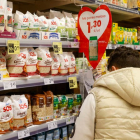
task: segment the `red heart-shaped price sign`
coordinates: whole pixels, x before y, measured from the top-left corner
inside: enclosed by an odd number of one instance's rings
[[[102,5],[98,7],[94,13],[90,8],[86,7],[83,7],[80,11],[78,15],[78,31],[80,38],[80,45],[79,52],[83,52],[90,63],[94,69],[95,69],[98,64],[100,61],[107,47],[111,32],[112,24],[112,18],[111,13],[109,9],[106,5]]]

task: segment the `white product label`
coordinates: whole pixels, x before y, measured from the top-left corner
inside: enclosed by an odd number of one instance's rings
[[[30,132],[28,128],[24,129],[26,130],[18,131],[18,139],[23,139],[21,138],[29,137],[30,136]]]
[[[71,42],[71,48],[79,48],[79,42]]]
[[[44,84],[47,85],[54,84],[54,80],[51,76],[51,78],[44,78]]]
[[[54,119],[53,118],[53,116],[46,116],[46,120]]]
[[[50,32],[42,32],[42,40],[56,40],[60,41],[60,33]]]
[[[66,118],[66,124],[68,125],[74,123],[74,116],[70,116],[72,117]]]
[[[54,129],[58,127],[57,122],[58,121],[55,121],[48,123],[48,130],[50,130]]]
[[[8,81],[10,82],[5,82],[3,83],[4,87],[4,90],[12,89],[16,89],[16,81]]]

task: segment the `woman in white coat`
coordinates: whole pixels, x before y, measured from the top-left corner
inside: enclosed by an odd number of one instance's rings
[[[111,53],[110,57],[108,61],[108,69],[110,72],[97,80],[94,84],[94,88],[90,92],[90,93],[85,100],[81,108],[79,116],[76,121],[75,128],[71,136],[70,140],[140,140],[140,57],[139,52],[130,48],[123,47],[119,47]]]

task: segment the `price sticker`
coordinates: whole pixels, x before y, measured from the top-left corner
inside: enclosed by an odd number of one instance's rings
[[[62,54],[63,53],[62,48],[62,42],[53,42],[53,49],[55,54]]]
[[[72,117],[66,118],[66,124],[68,125],[74,123],[74,116],[70,116]]]
[[[69,77],[69,85],[70,89],[77,88],[77,77]]]
[[[54,129],[58,127],[57,122],[58,121],[55,121],[48,123],[48,130],[50,130]]]
[[[30,136],[30,132],[28,128],[27,129],[20,131],[18,131],[18,139],[23,139],[21,138],[29,137]]]
[[[12,89],[16,89],[16,81],[9,81],[7,82],[3,82],[4,88],[4,90]]]
[[[7,42],[8,50],[8,54],[20,54],[20,41],[18,40],[8,40]]]
[[[71,42],[71,48],[79,48],[79,42]]]
[[[44,78],[44,84],[47,85],[54,84],[54,79],[52,78]]]

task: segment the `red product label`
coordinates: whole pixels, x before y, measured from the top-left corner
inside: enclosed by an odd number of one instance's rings
[[[27,104],[25,103],[23,104],[19,104],[20,108],[20,109],[24,109],[27,108]]]
[[[7,112],[12,110],[11,104],[10,106],[7,106],[3,108],[3,112]]]

